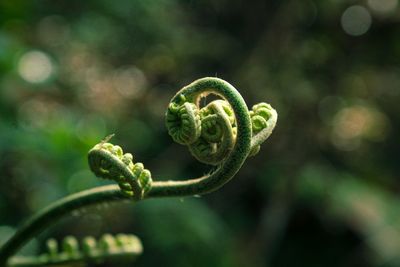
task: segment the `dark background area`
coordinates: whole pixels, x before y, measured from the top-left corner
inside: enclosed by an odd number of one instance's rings
[[[248,160],[234,179],[217,192],[198,198],[147,200],[137,205],[125,204],[91,208],[64,219],[31,242],[23,253],[32,254],[42,250],[45,239],[53,236],[59,239],[71,234],[80,237],[105,233],[135,233],[142,239],[145,249],[136,266],[336,266],[400,266],[400,183],[399,179],[400,63],[400,11],[398,0],[328,1],[184,1],[180,0],[120,1],[4,1],[0,2],[0,243],[4,242],[21,222],[36,211],[62,196],[105,183],[90,173],[86,160],[87,151],[107,135],[115,132],[113,143],[119,144],[152,171],[154,180],[181,179],[197,177],[207,172],[208,167],[196,162],[185,147],[173,143],[164,126],[164,114],[169,101],[178,89],[198,78],[212,75],[227,80],[239,90],[249,106],[262,101],[270,103],[279,113],[277,128],[257,156]]]

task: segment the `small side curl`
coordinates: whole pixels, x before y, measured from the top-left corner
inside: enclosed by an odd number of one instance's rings
[[[252,136],[254,137],[260,133],[260,138],[257,139],[261,140],[257,143],[262,143],[268,138],[276,124],[277,114],[275,110],[270,106],[272,105],[262,102],[253,106],[251,111],[249,111],[252,127]],[[250,151],[249,156],[254,156],[259,152],[260,148],[260,144],[255,144]],[[264,135],[260,132],[265,131]]]
[[[194,143],[199,137],[201,133],[201,123],[200,119],[199,110],[195,104],[187,102],[179,103],[180,102],[185,101],[185,97],[182,95],[178,102],[174,102],[170,103],[166,113],[166,125],[169,133],[175,142],[180,144],[187,145]]]
[[[263,102],[253,106],[252,110],[249,112],[250,114],[252,125],[253,134],[256,134],[268,126],[267,122],[272,115],[271,113],[272,111],[272,106],[268,104]]]
[[[150,190],[152,182],[151,174],[149,170],[145,169],[142,163],[133,163],[133,156],[129,153],[124,154],[121,147],[110,143],[102,142],[93,147],[88,154],[89,165],[93,173],[98,177],[111,180],[117,182],[123,194],[134,199],[141,199]]]

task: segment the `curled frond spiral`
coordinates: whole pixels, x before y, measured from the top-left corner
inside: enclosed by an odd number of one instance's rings
[[[176,141],[175,128],[171,128],[171,124],[169,121],[169,110],[167,113],[166,126],[173,140],[179,143],[188,145],[190,151],[195,158],[204,163],[212,165],[219,165],[227,156],[231,152],[236,141],[237,130],[235,114],[228,101],[219,99],[213,101],[206,106],[200,109],[199,104],[200,98],[204,97],[213,92],[212,88],[205,88],[203,92],[188,93],[183,88],[171,101],[170,107],[175,105],[175,101],[179,101],[181,106],[188,104],[192,105],[196,104],[200,115],[201,135],[196,134],[191,136],[191,143]],[[253,106],[252,110],[248,112],[251,120],[251,125],[252,137],[257,136],[254,140],[253,138],[249,156],[255,155],[260,149],[260,144],[267,139],[275,126],[277,118],[277,113],[268,103],[260,103]],[[223,98],[224,94],[218,94]]]

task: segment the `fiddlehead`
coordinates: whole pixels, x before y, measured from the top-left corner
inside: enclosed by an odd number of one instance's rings
[[[146,192],[148,192],[151,187],[152,180],[150,171],[144,168],[143,163],[133,163],[133,156],[129,153],[124,154],[122,149],[120,146],[116,146],[106,142],[112,137],[110,136],[92,148],[89,152],[88,157],[89,165],[94,174],[100,178],[109,179],[117,182],[123,194],[129,197],[132,197],[136,199],[141,199]]]
[[[205,89],[204,91],[185,95],[183,91],[189,91],[183,89],[172,99],[166,114],[166,125],[169,133],[175,142],[182,144],[188,145],[189,149],[194,157],[200,161],[207,164],[216,165],[220,164],[231,151],[236,141],[237,128],[236,123],[236,118],[233,110],[228,101],[222,100],[217,100],[213,101],[206,106],[200,109],[199,104],[201,96],[202,98],[215,91]],[[252,141],[249,157],[257,154],[260,148],[260,144],[268,138],[276,124],[277,114],[275,110],[268,104],[263,102],[253,106],[249,114],[251,119]],[[171,107],[176,107],[178,106],[182,108],[188,106],[193,112],[191,117],[187,113],[183,116],[187,121],[181,121],[171,120]],[[177,133],[184,133],[184,136],[191,142],[182,142],[182,139],[177,138]]]
[[[232,178],[239,170],[248,156],[253,155],[259,150],[259,146],[270,136],[277,120],[277,113],[270,105],[263,103],[254,106],[250,113],[241,95],[232,85],[218,78],[202,78],[181,89],[172,99],[166,114],[166,122],[169,133],[175,141],[181,144],[188,145],[191,152],[196,158],[202,162],[216,166],[212,172],[202,177],[179,181],[152,181],[150,172],[144,169],[142,164],[138,163],[134,164],[132,154],[124,154],[121,148],[108,143],[108,139],[101,142],[89,151],[89,166],[96,176],[116,181],[119,187],[115,186],[104,186],[88,190],[69,196],[54,203],[31,218],[20,229],[0,250],[0,267],[5,266],[9,258],[23,245],[34,236],[56,221],[72,211],[90,205],[132,198],[137,201],[143,199],[154,197],[183,196],[203,194],[217,190]],[[200,108],[200,99],[210,94],[214,94],[222,98],[209,103],[206,107]]]
[[[256,104],[250,112],[242,97],[232,85],[218,78],[202,78],[184,87],[171,99],[166,112],[166,127],[173,140],[180,144],[187,145],[190,151],[195,158],[204,163],[217,166],[213,172],[203,177],[181,181],[153,182],[147,193],[143,196],[143,186],[139,185],[139,179],[127,179],[134,181],[130,186],[133,191],[138,190],[133,195],[145,197],[176,196],[181,196],[207,193],[216,190],[232,178],[240,168],[248,156],[257,153],[261,143],[267,139],[275,126],[277,119],[277,112],[269,105],[264,103]],[[110,148],[104,147],[105,143],[101,142],[89,152],[89,164],[96,175],[117,181],[122,189],[121,178],[125,179],[123,185],[127,183],[125,181],[131,174],[122,163],[122,152],[117,156],[105,156],[104,153],[112,153],[111,144],[106,143]],[[92,167],[92,153],[99,153],[107,168],[105,173],[103,173],[104,166],[99,170],[98,166]],[[200,107],[200,100],[210,94],[214,94],[221,98],[213,101],[204,107]],[[118,158],[116,165],[111,164]]]
[[[199,112],[197,106],[192,103],[185,102],[185,98],[183,95],[178,98],[176,102],[171,102],[168,107],[166,114],[166,123],[168,132],[171,136],[175,142],[186,145],[191,144],[197,140],[201,133],[201,124]]]
[[[277,119],[277,114],[275,110],[268,104],[263,102],[253,106],[250,114],[252,125],[253,136],[252,141],[252,148],[250,152],[250,156],[257,154],[260,149],[260,145],[269,137],[276,123]]]
[[[119,234],[115,235],[105,234],[97,240],[94,237],[90,236],[83,238],[79,245],[77,238],[70,236],[65,237],[62,242],[58,243],[55,239],[48,239],[46,243],[47,252],[35,257],[16,257],[11,259],[9,266],[12,267],[58,265],[62,265],[83,262],[101,263],[107,260],[133,260],[142,253],[143,249],[140,239],[134,235],[130,234]]]

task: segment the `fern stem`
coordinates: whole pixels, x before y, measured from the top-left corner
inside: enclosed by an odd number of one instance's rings
[[[248,156],[257,153],[260,144],[268,138],[276,124],[277,114],[273,108],[264,102],[253,107],[253,111],[249,111],[245,102],[240,94],[232,85],[221,79],[208,77],[197,80],[180,90],[172,99],[166,115],[166,120],[170,135],[179,143],[188,145],[193,155],[199,160],[205,159],[204,154],[199,155],[195,153],[213,152],[205,163],[218,166],[210,174],[197,178],[181,181],[158,181],[152,182],[150,171],[146,170],[141,163],[133,163],[131,153],[123,154],[122,148],[106,143],[108,139],[95,146],[89,153],[89,163],[92,170],[97,176],[116,181],[119,185],[102,186],[68,196],[52,204],[29,219],[0,250],[0,267],[6,266],[8,259],[18,251],[29,240],[66,215],[90,205],[125,200],[131,200],[138,201],[142,199],[157,197],[179,197],[205,194],[217,190],[230,180],[239,170]],[[223,135],[211,136],[201,132],[201,122],[202,116],[219,116],[219,121],[224,123],[223,129],[231,131]],[[200,110],[199,103],[201,98],[209,94],[215,94],[225,99],[212,102],[214,110]],[[23,258],[13,258],[9,263],[9,267],[18,265],[18,261],[23,262]],[[257,121],[258,125],[252,125],[252,115]],[[253,135],[253,129],[257,129],[257,134]],[[213,163],[213,156],[218,155]],[[227,156],[220,160],[220,155]],[[206,127],[213,127],[212,123]],[[208,150],[211,146],[215,150]],[[235,118],[231,118],[232,112]],[[233,139],[235,143],[232,148]]]
[[[0,251],[0,267],[6,266],[7,260],[13,255],[25,244],[32,238],[36,236],[49,226],[53,224],[66,215],[71,214],[73,211],[81,209],[88,206],[101,203],[119,201],[127,198],[122,194],[118,186],[114,185],[108,185],[94,188],[70,195],[59,200],[50,205],[33,216],[21,226],[17,232],[13,236],[13,237],[4,244]]]

